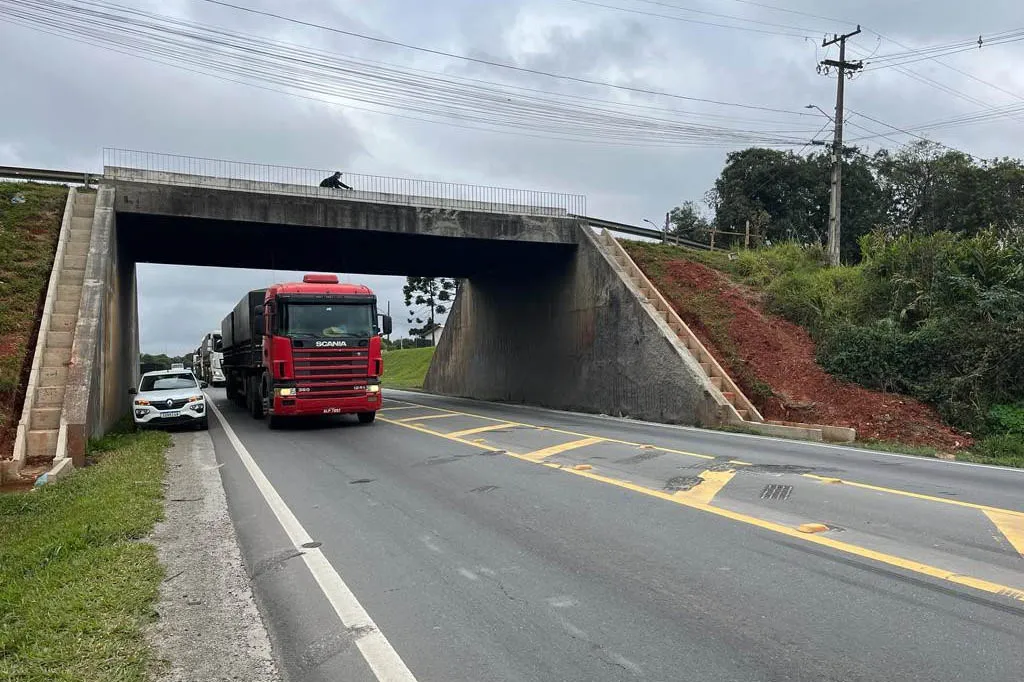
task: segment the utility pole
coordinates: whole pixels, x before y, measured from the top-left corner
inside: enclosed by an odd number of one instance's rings
[[[840,47],[838,61],[826,59],[820,62],[819,69],[833,67],[838,70],[837,92],[834,124],[833,161],[831,184],[831,194],[827,248],[830,265],[837,267],[840,263],[841,213],[843,140],[844,92],[846,71],[855,71],[863,68],[863,61],[847,62],[845,58],[847,39],[861,33],[859,24],[855,31],[841,35],[834,34],[832,39],[823,39],[822,48],[838,43]]]

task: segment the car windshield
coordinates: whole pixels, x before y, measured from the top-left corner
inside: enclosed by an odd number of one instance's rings
[[[336,337],[357,337],[366,338],[376,333],[373,305],[365,304],[289,304],[284,307],[284,334],[291,336]]]
[[[144,376],[141,383],[140,392],[148,392],[170,390],[176,390],[192,388],[199,388],[196,380],[191,373],[183,373],[179,374],[168,374]]]

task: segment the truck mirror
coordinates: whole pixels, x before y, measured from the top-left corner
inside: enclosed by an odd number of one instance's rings
[[[392,318],[388,315],[384,315],[382,321],[382,333],[386,336],[392,334]]]

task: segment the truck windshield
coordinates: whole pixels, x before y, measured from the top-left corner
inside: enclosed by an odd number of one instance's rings
[[[376,332],[373,306],[368,304],[298,303],[290,303],[284,307],[283,325],[285,334],[291,336],[336,337],[357,337],[366,338],[371,336]]]

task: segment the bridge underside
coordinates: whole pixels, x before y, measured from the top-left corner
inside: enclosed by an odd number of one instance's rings
[[[100,187],[95,221],[107,229],[94,230],[89,257],[97,293],[89,299],[96,322],[93,336],[76,339],[75,357],[94,357],[92,377],[75,388],[81,410],[67,417],[83,436],[68,448],[84,447],[84,437],[100,434],[130,410],[127,389],[138,376],[138,318],[135,307],[135,262],[250,268],[455,277],[464,280],[427,378],[427,389],[441,393],[681,423],[715,423],[714,407],[598,247],[589,229],[566,217],[531,217],[377,205],[321,198],[278,196],[184,187],[117,183]]]

